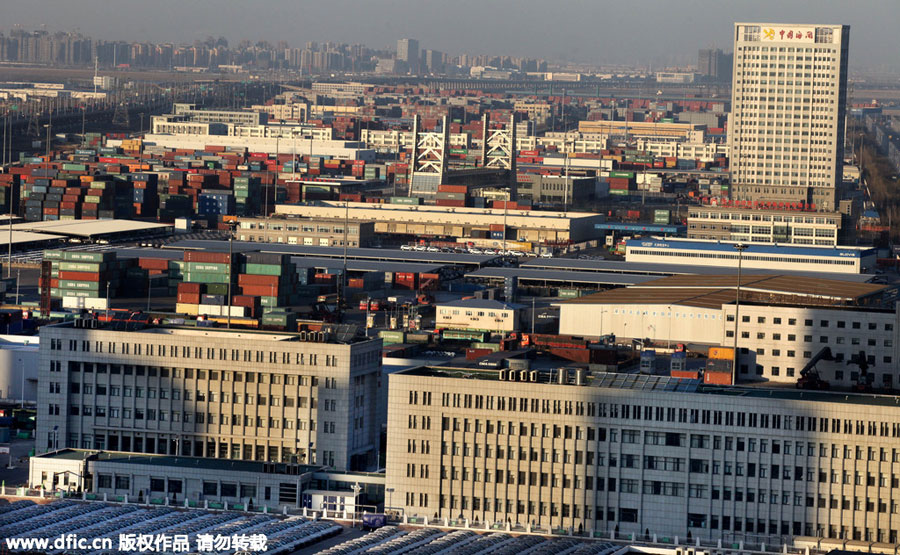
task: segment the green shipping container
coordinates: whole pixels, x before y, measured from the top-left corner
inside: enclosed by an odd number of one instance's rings
[[[282,276],[286,271],[288,269],[280,265],[257,264],[246,263],[242,273],[246,274],[257,275]]]
[[[65,251],[63,255],[63,260],[70,261],[93,262],[105,262],[115,260],[115,254],[111,252],[95,252],[73,251]]]
[[[576,298],[581,296],[581,290],[577,289],[559,289],[558,294],[559,298]]]
[[[85,290],[98,291],[106,289],[106,282],[75,281],[71,280],[60,280],[59,285],[60,289]]]
[[[211,283],[206,285],[206,293],[212,295],[228,295],[229,291],[228,290],[229,288],[227,283]]]
[[[612,195],[623,196],[627,196],[630,192],[627,190],[614,189],[610,189],[608,193]]]
[[[633,179],[635,176],[635,172],[610,171],[610,178],[622,178]]]
[[[62,271],[88,272],[95,273],[104,272],[107,268],[107,263],[69,262],[62,261],[58,263],[58,269]]]
[[[654,210],[654,223],[659,224],[670,224],[670,212],[667,210]]]
[[[226,273],[214,273],[192,272],[184,272],[184,281],[194,283],[228,283],[230,276]]]
[[[226,263],[217,263],[195,262],[185,262],[185,272],[218,273],[228,273],[230,269],[230,265]]]

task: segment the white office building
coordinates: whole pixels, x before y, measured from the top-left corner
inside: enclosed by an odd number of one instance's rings
[[[772,23],[736,23],[734,29],[734,63],[731,113],[729,127],[733,195],[736,200],[771,202],[800,202],[814,204],[817,209],[832,211],[837,209],[837,189],[841,182],[842,151],[844,136],[849,26]]]
[[[279,333],[170,326],[132,326],[128,329],[87,319],[42,327],[36,443],[38,453],[63,447],[228,459],[327,465],[337,470],[368,470],[376,466],[381,412],[381,342],[349,334],[340,327],[324,332]]]

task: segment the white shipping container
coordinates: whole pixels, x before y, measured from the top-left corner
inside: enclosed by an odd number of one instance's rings
[[[62,297],[62,304],[63,308],[72,309],[81,309],[106,310],[108,306],[106,298],[86,297]]]

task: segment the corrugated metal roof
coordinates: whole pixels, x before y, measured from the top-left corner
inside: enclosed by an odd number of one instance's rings
[[[839,280],[816,278],[801,278],[778,274],[741,277],[741,288],[750,291],[768,292],[782,294],[812,296],[848,300],[855,300],[884,291],[888,286],[879,284],[857,283]],[[737,285],[737,275],[713,275],[699,276],[677,275],[662,278],[644,283],[639,286],[645,288],[653,287],[676,288],[725,288],[734,289]]]
[[[523,262],[520,266],[530,268],[559,269],[568,269],[584,271],[662,276],[683,274],[690,275],[726,275],[737,274],[737,269],[729,267],[701,266],[660,263],[619,261],[615,260],[589,260],[565,258],[554,258],[552,259],[536,259]],[[867,282],[876,276],[870,274],[854,274],[808,271],[779,270],[779,273],[794,276],[806,276],[857,282]],[[771,275],[771,270],[763,269],[743,268],[742,275]]]
[[[634,285],[658,279],[656,276],[626,275],[612,273],[586,272],[529,268],[518,268],[486,267],[466,274],[466,277],[487,278],[494,278],[503,279],[509,277],[516,277],[520,279],[537,280],[552,282],[579,283],[601,285]]]
[[[347,248],[347,258],[404,261],[423,263],[439,263],[443,265],[463,264],[468,265],[483,265],[497,258],[493,255],[475,255],[464,253],[436,253],[383,248]],[[235,252],[239,248],[243,251],[254,251],[329,258],[342,258],[344,254],[344,247],[328,247],[271,243],[260,243],[241,241],[234,241]],[[228,250],[228,242],[221,240],[186,240],[172,243],[166,246],[168,248],[205,250],[220,252]]]
[[[115,219],[111,220],[69,220],[14,223],[13,230],[38,232],[36,233],[50,232],[64,235],[82,237],[90,237],[118,233],[124,233],[171,227],[171,224],[162,224],[151,222],[128,220]]]

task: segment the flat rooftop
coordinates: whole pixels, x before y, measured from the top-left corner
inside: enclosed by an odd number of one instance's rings
[[[161,467],[194,468],[219,471],[236,471],[262,473],[281,473],[286,473],[287,466],[300,468],[300,473],[314,472],[322,469],[323,467],[311,465],[289,465],[281,463],[268,463],[260,461],[253,461],[211,458],[127,453],[129,452],[98,451],[75,449],[65,449],[36,456],[44,459],[67,460],[93,460],[111,463],[134,465],[145,465]],[[283,468],[283,472],[278,472],[279,467]]]
[[[73,237],[88,238],[127,233],[162,231],[173,226],[172,225],[141,221],[116,219],[110,220],[73,220],[25,222],[12,225],[13,231],[25,231],[43,234],[48,233]]]
[[[647,281],[624,289],[603,292],[560,302],[570,304],[674,304],[707,308],[717,308],[736,301],[737,276],[731,275],[694,276],[686,275],[676,275]],[[741,302],[754,302],[758,304],[766,301],[752,296],[756,294],[768,294],[796,298],[791,304],[802,303],[802,298],[831,301],[838,307],[842,304],[858,305],[867,298],[879,295],[891,288],[883,285],[816,278],[797,279],[793,276],[771,274],[754,276],[742,276],[740,281],[741,293]],[[779,305],[787,304],[784,299],[773,298],[770,304]]]
[[[514,268],[498,267],[485,267],[466,274],[465,278],[480,278],[503,279],[511,277],[515,277],[521,280],[552,282],[562,284],[578,284],[623,286],[639,284],[657,279],[657,276],[648,276],[611,273],[559,270],[525,267]]]
[[[870,405],[900,407],[900,396],[868,393],[857,393],[799,390],[791,388],[775,388],[759,386],[718,386],[702,384],[700,380],[657,375],[586,372],[585,386],[578,386],[573,383],[575,367],[569,367],[569,382],[561,386],[577,387],[592,387],[614,390],[632,390],[675,393],[720,395],[727,396],[778,399],[797,401],[828,402],[862,405]],[[396,371],[393,375],[405,375],[457,379],[499,381],[499,369],[488,370],[473,368],[457,368],[442,366],[421,366],[414,368]],[[510,382],[537,386],[548,397],[547,387],[558,385],[556,372],[539,372],[538,382]]]
[[[349,209],[370,209],[401,212],[403,211],[428,212],[432,213],[477,214],[501,216],[530,217],[540,219],[573,219],[591,217],[601,217],[602,214],[587,212],[568,211],[518,210],[495,208],[453,207],[446,207],[434,205],[381,204],[351,202],[347,203],[331,201],[317,201],[309,205],[333,208],[344,208],[345,204],[349,204]],[[276,208],[276,213],[280,213],[278,209],[280,204]]]
[[[726,267],[704,266],[643,262],[636,262],[613,260],[592,260],[565,258],[555,258],[551,259],[532,259],[521,263],[521,268],[540,268],[556,270],[576,270],[588,272],[597,272],[662,276],[683,274],[688,275],[729,275],[738,273],[736,268]],[[779,269],[780,274],[795,276],[806,276],[845,281],[866,282],[874,278],[874,274],[856,274],[784,270]],[[748,275],[771,274],[771,270],[750,268],[742,268],[742,274]]]
[[[229,329],[218,327],[200,327],[172,325],[154,325],[136,321],[116,320],[109,322],[97,322],[97,327],[91,328],[86,325],[86,319],[69,321],[50,325],[55,328],[67,328],[90,329],[175,336],[180,337],[232,339],[251,339],[257,341],[308,342],[297,332],[279,332],[275,333],[268,331],[237,329]],[[354,324],[325,324],[329,338],[325,343],[338,344],[348,344],[375,340],[361,335],[361,328]]]
[[[874,256],[877,250],[872,247],[799,245],[778,243],[743,243],[736,241],[723,241],[696,239],[650,237],[638,239],[630,239],[626,241],[626,248],[639,248],[728,252],[738,255],[734,245],[743,244],[747,247],[744,256],[751,254],[771,254],[787,256],[796,255],[825,257],[848,258],[860,258],[864,256]]]

